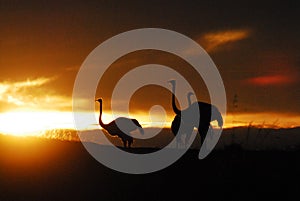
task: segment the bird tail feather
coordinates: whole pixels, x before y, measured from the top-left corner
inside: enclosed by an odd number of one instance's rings
[[[144,130],[140,124],[136,119],[134,119],[132,120],[135,125],[139,127],[138,128],[141,134],[144,134]]]

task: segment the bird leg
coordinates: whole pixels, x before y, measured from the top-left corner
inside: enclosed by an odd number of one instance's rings
[[[122,138],[122,140],[124,148],[127,148],[127,143],[126,139]]]
[[[128,148],[131,148],[131,143],[132,145],[133,141],[131,138],[129,141],[128,139]]]
[[[186,132],[185,143],[185,147],[187,147],[190,140],[190,138],[193,132],[194,128],[195,127],[191,126],[187,128],[186,127]]]
[[[175,136],[176,140],[176,147],[177,149],[181,146],[180,145],[184,144],[182,143],[181,134],[178,134]]]
[[[201,142],[200,140],[201,147],[203,143],[209,129],[210,125],[210,123],[203,123],[202,125],[201,123],[198,129],[198,131],[201,137]]]

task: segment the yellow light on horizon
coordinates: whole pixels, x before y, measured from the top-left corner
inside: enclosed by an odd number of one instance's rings
[[[94,113],[82,112],[78,114],[82,120],[81,125],[75,125],[74,120],[74,116],[73,112],[47,111],[9,111],[11,112],[0,113],[0,134],[4,134],[18,136],[37,136],[41,135],[46,131],[56,129],[65,129],[82,130],[86,130],[101,129],[98,123],[99,113]],[[136,118],[144,128],[151,127],[168,127],[168,122],[152,122],[148,115],[138,114],[140,115],[134,115],[128,118]],[[102,118],[104,123],[108,123],[117,118],[108,113],[104,113]],[[118,115],[121,116],[128,116],[123,114]],[[91,120],[91,115],[95,117]]]
[[[10,111],[12,112],[0,113],[0,133],[5,134],[19,136],[37,136],[41,135],[46,131],[56,129],[92,130],[101,128],[98,124],[99,113],[91,113],[95,117],[91,121],[87,121],[80,127],[74,125],[74,117],[71,111],[64,112],[56,111]],[[300,116],[294,116],[281,114],[261,113],[257,113],[255,114],[228,114],[223,128],[228,128],[242,126],[256,126],[274,128],[288,128],[295,127],[300,125]],[[151,119],[147,113],[141,113],[132,115],[131,117],[137,119],[144,128],[154,127],[165,128],[170,128],[170,126],[174,116],[168,116],[165,122],[151,121],[152,120],[158,120],[159,117]],[[108,113],[103,113],[103,119],[104,123],[108,123],[118,117],[115,117]],[[90,113],[84,112],[79,114],[83,120],[90,119],[85,117],[92,115]],[[212,122],[213,127],[217,127],[216,122]],[[119,116],[127,116],[121,114]]]
[[[26,136],[39,135],[42,131],[60,128],[64,129],[73,128],[72,117],[72,113],[68,112],[59,112],[55,111],[45,112],[36,111],[38,112],[20,111],[14,111],[12,112],[0,113],[0,133],[5,134],[20,136]]]

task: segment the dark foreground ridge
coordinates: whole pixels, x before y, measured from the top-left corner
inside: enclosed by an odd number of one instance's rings
[[[0,200],[120,200],[223,200],[294,200],[299,196],[300,181],[300,150],[290,151],[245,151],[238,149],[232,149],[213,151],[205,160],[198,160],[198,150],[190,150],[178,161],[164,170],[144,175],[132,175],[116,172],[98,163],[84,148],[81,143],[31,138],[19,138],[0,135]],[[131,149],[132,151],[141,153],[154,151],[144,148]]]

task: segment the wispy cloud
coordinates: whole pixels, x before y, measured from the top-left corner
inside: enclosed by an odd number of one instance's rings
[[[44,77],[40,77],[42,78],[33,79],[33,80],[28,79],[24,81],[14,82],[9,81],[5,81],[0,83],[0,94],[2,95],[8,92],[12,92],[20,90],[21,88],[30,87],[40,86],[45,84],[55,79],[55,77],[48,78]]]
[[[71,107],[71,99],[57,94],[50,88],[48,84],[54,81],[57,77],[42,77],[34,79],[29,79],[22,81],[12,82],[14,81],[8,81],[0,82],[0,98],[1,106],[0,110],[22,109],[45,110],[58,110]]]
[[[206,51],[211,52],[221,49],[225,45],[233,43],[247,38],[250,37],[251,33],[252,32],[248,29],[234,29],[232,30],[226,30],[214,32],[207,33],[201,36],[200,37],[198,40],[199,43],[203,46]]]
[[[259,76],[247,79],[246,82],[253,85],[262,86],[266,86],[283,85],[287,84],[292,83],[295,81],[294,77],[286,75],[266,75],[264,76]]]

